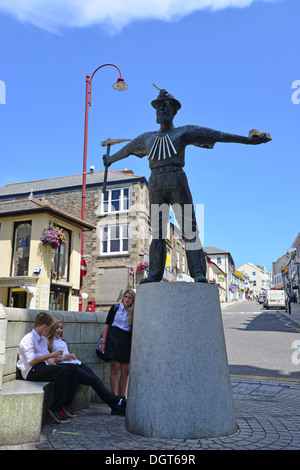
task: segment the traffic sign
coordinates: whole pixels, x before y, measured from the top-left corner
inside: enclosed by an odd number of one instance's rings
[[[81,259],[81,264],[80,273],[83,278],[87,273],[87,264],[85,260],[83,259]]]

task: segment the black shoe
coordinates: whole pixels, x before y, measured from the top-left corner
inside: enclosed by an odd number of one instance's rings
[[[161,280],[157,279],[154,278],[150,276],[146,278],[142,278],[140,282],[140,284],[142,284],[154,282],[161,282],[159,281]]]
[[[197,275],[194,277],[194,281],[197,282],[208,283],[208,282],[207,278],[203,275],[199,274],[201,275]]]
[[[66,417],[64,410],[58,411],[56,411],[49,409],[49,413],[52,418],[58,423],[61,424],[67,423],[70,421]]]
[[[152,281],[148,279],[150,278],[142,278],[140,282],[140,284],[143,284],[151,282]]]
[[[127,404],[127,400],[124,398],[120,399],[122,400],[120,405],[122,409],[123,408],[126,409]]]
[[[63,405],[63,407],[62,407],[65,413],[65,414],[68,418],[72,418],[77,417],[77,414],[74,413],[74,409],[72,404],[70,405]]]
[[[111,415],[116,415],[125,416],[126,412],[126,405],[125,408],[122,402],[120,405],[112,405],[111,410]],[[123,403],[123,400],[122,401]]]

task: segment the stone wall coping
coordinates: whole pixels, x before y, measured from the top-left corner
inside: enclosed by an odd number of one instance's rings
[[[75,322],[86,323],[91,322],[101,323],[105,322],[107,316],[107,312],[94,312],[60,311],[45,310],[35,309],[20,309],[8,307],[4,307],[0,305],[0,314],[0,318],[7,316],[7,320],[10,321],[33,322],[35,317],[39,312],[44,311],[50,314],[54,318],[61,318],[65,322],[77,323]]]

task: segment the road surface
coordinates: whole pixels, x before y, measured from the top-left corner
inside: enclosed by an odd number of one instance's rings
[[[222,315],[230,374],[257,377],[263,377],[282,378],[292,380],[300,380],[300,329],[299,325],[283,315],[282,311],[264,309],[257,301],[246,301],[236,305],[222,310]]]

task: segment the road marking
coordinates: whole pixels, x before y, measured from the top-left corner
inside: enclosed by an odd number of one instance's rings
[[[262,313],[261,311],[247,312],[243,311],[239,311],[233,312],[235,311],[226,312],[222,311],[222,314],[226,314],[224,313],[229,314],[258,314]]]
[[[299,328],[296,328],[295,322],[292,320],[287,319],[285,316],[281,316],[279,319],[279,321],[282,321],[284,323],[285,327],[298,332],[299,334],[300,330]]]
[[[59,431],[59,434],[65,434],[78,435],[78,433],[74,432]]]
[[[230,377],[237,378],[246,379],[265,380],[276,380],[286,382],[299,382],[300,384],[300,379],[287,378],[281,377],[277,377],[259,376],[244,375],[238,374],[230,374]]]

